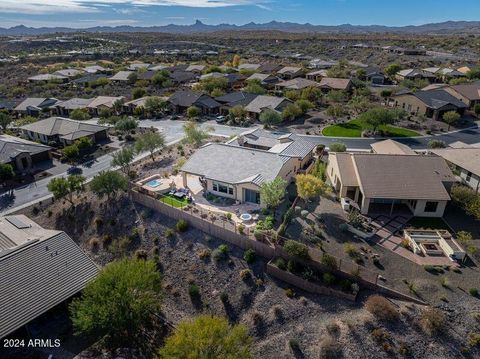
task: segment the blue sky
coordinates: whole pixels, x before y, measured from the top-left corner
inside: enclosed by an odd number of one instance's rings
[[[253,21],[259,23],[267,22],[271,20],[330,25],[350,23],[364,25],[374,24],[387,25],[414,25],[451,20],[480,20],[480,0],[402,0],[398,1],[384,0],[0,0],[0,27],[8,27],[23,24],[36,27],[49,26],[87,27],[101,25],[111,26],[120,25],[151,26],[173,23],[180,24],[191,24],[197,19],[208,24],[228,23],[243,24]]]

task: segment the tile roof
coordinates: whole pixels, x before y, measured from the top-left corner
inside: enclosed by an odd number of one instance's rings
[[[61,101],[55,104],[55,107],[59,107],[70,110],[77,109],[81,109],[85,108],[91,103],[93,99],[92,99],[73,98],[65,101]]]
[[[16,111],[25,111],[29,108],[37,108],[41,109],[46,107],[50,107],[54,105],[58,102],[58,100],[53,98],[37,98],[29,97],[24,100],[20,103],[13,109]]]
[[[453,90],[465,97],[471,101],[480,100],[480,84],[462,84],[460,85],[450,86]]]
[[[43,134],[49,136],[56,135],[65,136],[75,132],[82,131],[86,131],[91,134],[99,132],[107,129],[107,127],[102,126],[69,119],[60,117],[52,117],[42,120],[20,127],[22,130],[31,131],[36,133]]]
[[[258,95],[253,101],[248,104],[245,108],[248,112],[259,113],[266,109],[276,110],[284,101],[290,101],[284,97],[280,97],[265,95]]]
[[[337,78],[333,78],[325,77],[321,79],[320,83],[320,87],[325,88],[331,89],[346,90],[351,84],[351,80],[349,79]]]
[[[4,242],[4,247],[0,247],[0,270],[2,277],[0,284],[0,338],[6,336],[80,291],[96,276],[98,269],[94,262],[86,256],[70,237],[63,232],[43,229],[24,216],[0,217],[0,242]]]
[[[115,102],[118,101],[122,100],[125,98],[122,96],[115,97],[109,96],[99,96],[95,98],[88,104],[87,108],[96,108],[100,106],[112,107]]]
[[[210,143],[199,149],[192,155],[182,168],[182,171],[205,177],[214,180],[232,184],[241,183],[252,183],[259,185],[264,182],[273,180],[278,176],[285,163],[289,161],[289,157],[265,151],[224,144],[214,144]],[[226,166],[229,163],[233,165]]]
[[[447,161],[456,165],[470,172],[480,176],[480,148],[472,148],[455,148],[439,149],[435,149],[429,150],[433,153],[441,157]]]
[[[236,105],[246,106],[247,105],[257,97],[259,95],[238,91],[226,94],[222,96],[216,97],[215,100],[220,103],[225,104],[232,107]]]
[[[417,155],[417,153],[407,146],[394,140],[389,139],[381,141],[371,144],[371,147],[375,153],[380,154],[388,154],[395,155],[393,154],[406,155]]]
[[[302,71],[302,68],[300,67],[288,66],[286,66],[277,71],[280,74],[294,74]]]
[[[17,137],[6,135],[0,135],[0,163],[8,163],[19,154],[26,152],[32,155],[48,151],[52,148],[51,147],[34,142],[22,139]]]
[[[297,78],[290,80],[281,82],[275,85],[281,87],[288,89],[300,90],[309,87],[319,87],[320,85],[318,82],[310,80],[303,78]]]
[[[134,73],[134,71],[120,71],[116,73],[116,74],[109,78],[112,81],[128,81],[129,79],[130,74]]]

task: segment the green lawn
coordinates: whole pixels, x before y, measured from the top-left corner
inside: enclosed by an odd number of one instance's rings
[[[429,229],[438,230],[442,229],[447,230],[451,230],[442,218],[420,217],[414,217],[407,223],[406,227],[411,227],[419,229],[421,228],[425,229]]]
[[[185,207],[189,203],[186,197],[185,197],[182,199],[177,198],[171,195],[169,195],[167,194],[160,198],[160,201],[164,203],[174,207],[179,208]]]
[[[355,119],[346,123],[329,126],[324,128],[322,132],[324,136],[339,137],[361,137],[362,131],[368,129],[368,127],[362,120]],[[398,127],[387,125],[379,126],[379,130],[383,130],[386,134],[387,137],[411,137],[420,136],[420,134],[414,131]]]

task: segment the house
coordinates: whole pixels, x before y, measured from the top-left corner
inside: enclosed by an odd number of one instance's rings
[[[366,68],[365,69],[365,79],[373,85],[382,85],[385,83],[385,79],[386,79],[385,75],[379,68],[370,66]]]
[[[432,67],[428,67],[430,68],[424,68],[423,70],[427,72],[431,73],[444,81],[447,81],[452,78],[456,78],[465,77],[465,74],[456,70],[448,68]]]
[[[68,77],[60,75],[52,74],[41,74],[33,76],[32,76],[27,79],[30,82],[57,82],[64,83],[69,81]]]
[[[220,114],[228,114],[229,110],[233,107],[239,105],[245,107],[259,95],[238,91],[236,92],[232,92],[219,97],[215,97],[215,101],[221,104],[220,109]]]
[[[8,111],[9,112],[14,110],[17,105],[17,101],[15,100],[11,100],[4,98],[0,98],[0,110]]]
[[[0,271],[3,275],[0,284],[1,319],[0,324],[0,338],[6,337],[46,312],[80,292],[97,275],[98,269],[95,264],[65,232],[61,231],[45,229],[23,215],[0,217]]]
[[[102,66],[98,65],[91,65],[93,66],[88,66],[82,69],[87,73],[90,74],[100,74],[98,73],[106,74],[110,74],[112,73],[112,69],[106,68]]]
[[[260,64],[256,64],[244,63],[238,66],[238,70],[256,71],[262,66]]]
[[[134,71],[146,69],[150,67],[151,65],[152,64],[144,63],[131,63],[127,68],[127,70],[132,71]]]
[[[21,115],[27,115],[38,116],[42,112],[46,111],[53,107],[59,101],[54,98],[26,98],[13,109],[13,110]]]
[[[476,104],[480,104],[480,84],[476,83],[470,84],[464,84],[445,87],[444,90],[456,98],[464,103],[472,110]]]
[[[276,63],[262,63],[260,67],[257,70],[261,73],[275,73],[282,68],[282,66]]]
[[[260,81],[261,86],[269,87],[279,82],[280,80],[279,78],[270,74],[260,73],[254,73],[246,79],[247,84],[250,81]]]
[[[0,135],[0,163],[5,164],[11,164],[18,173],[29,173],[34,165],[40,162],[49,160],[51,156],[50,152],[52,148],[51,147],[34,142],[28,141],[17,137],[6,135]]]
[[[396,210],[405,210],[414,216],[427,217],[442,217],[446,206],[450,198],[448,191],[456,179],[445,161],[437,156],[422,155],[347,153],[330,153],[328,158],[327,173],[328,178],[341,199],[347,199],[357,204],[362,214],[383,213],[392,213]]]
[[[429,72],[423,70],[415,69],[406,69],[398,72],[395,76],[395,77],[398,81],[409,80],[417,80],[419,79],[424,80],[428,80],[429,82],[433,82],[436,78],[437,77],[433,74]]]
[[[128,114],[133,114],[136,108],[141,107],[145,108],[145,104],[147,100],[150,96],[140,98],[136,99],[126,102],[123,104],[124,112]],[[160,97],[163,101],[167,101],[169,97]]]
[[[133,71],[119,71],[113,76],[109,78],[111,80],[109,81],[122,82],[129,81],[129,76],[135,72]]]
[[[320,87],[320,84],[318,82],[310,80],[303,78],[296,78],[289,80],[280,82],[275,85],[275,87],[277,91],[288,90],[301,90],[310,87]]]
[[[152,81],[153,78],[157,72],[156,71],[148,70],[146,71],[145,71],[138,73],[137,78],[137,80]]]
[[[308,66],[309,68],[314,69],[328,69],[338,64],[338,61],[327,61],[319,59],[315,59],[311,60]]]
[[[215,195],[232,199],[239,202],[265,205],[260,195],[260,187],[263,183],[271,181],[278,177],[284,178],[287,182],[291,182],[295,174],[295,158],[268,151],[225,144],[209,143],[196,151],[187,161],[181,169],[184,186],[189,188],[189,182],[195,180],[197,188],[197,183],[201,183],[205,192]],[[230,163],[235,165],[225,165]]]
[[[429,151],[434,154],[443,158],[453,168],[453,172],[460,177],[461,181],[476,191],[480,193],[480,148],[473,147],[458,148],[434,149]]]
[[[221,104],[208,95],[204,94],[200,92],[196,92],[189,90],[179,90],[169,97],[168,101],[173,109],[174,112],[178,113],[182,113],[186,111],[189,107],[194,106],[199,108],[204,115],[213,114],[218,113]]]
[[[65,77],[70,78],[78,77],[85,73],[84,72],[84,71],[80,69],[68,68],[70,69],[65,69],[59,70],[54,72],[54,75],[57,75]]]
[[[171,80],[173,84],[177,85],[185,83],[189,83],[195,80],[196,80],[198,75],[194,72],[182,71],[174,71],[170,73],[170,80]]]
[[[460,67],[456,70],[466,75],[469,72],[476,68],[477,66],[473,64],[469,64],[471,65],[465,65],[461,67]]]
[[[398,155],[416,155],[418,154],[408,146],[396,141],[389,139],[377,142],[370,145],[373,153],[377,154]]]
[[[314,81],[321,81],[322,78],[328,76],[328,71],[324,69],[319,69],[321,70],[312,71],[307,73],[306,75],[306,79]]]
[[[97,117],[102,109],[113,110],[114,106],[117,101],[123,101],[125,98],[122,96],[113,97],[111,96],[99,96],[95,98],[87,105],[88,112]]]
[[[286,66],[277,71],[277,76],[285,80],[291,79],[302,76],[304,73],[303,69],[300,67]]]
[[[81,138],[86,137],[90,138],[95,143],[108,139],[107,131],[108,127],[82,122],[60,117],[51,117],[46,119],[29,124],[20,127],[23,136],[28,139],[46,144],[56,144],[69,145]]]
[[[201,73],[206,67],[205,65],[196,64],[191,64],[184,70],[187,72]]]
[[[409,113],[416,115],[422,115],[435,120],[441,119],[444,113],[450,111],[455,111],[462,115],[463,115],[467,106],[454,96],[442,89],[436,90],[422,91],[402,93],[392,96],[395,106],[403,109]]]
[[[287,105],[292,103],[292,101],[284,97],[280,97],[265,95],[259,95],[248,104],[245,109],[248,113],[249,117],[253,118],[258,119],[261,113],[266,110],[272,110],[278,112],[282,112]]]
[[[74,79],[71,81],[71,85],[76,86],[81,86],[85,87],[89,86],[96,81],[101,78],[107,78],[107,75],[102,73],[87,73],[87,74],[78,78]]]
[[[92,101],[93,99],[92,99],[73,98],[65,101],[60,101],[55,104],[56,113],[60,116],[66,116],[68,117],[73,110],[80,109],[84,109],[86,110],[88,106]]]
[[[230,145],[267,151],[272,153],[276,153],[280,155],[294,158],[295,160],[293,164],[295,173],[307,172],[310,166],[313,165],[314,159],[313,154],[316,144],[299,135],[282,131],[269,131],[260,128],[256,128],[244,132],[227,142]]]
[[[338,78],[334,78],[324,77],[326,78],[322,78],[319,84],[320,89],[327,92],[331,90],[339,90],[348,92],[351,91],[352,87],[352,81],[349,79]]]

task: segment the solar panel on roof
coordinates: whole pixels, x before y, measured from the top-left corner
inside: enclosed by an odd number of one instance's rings
[[[6,217],[5,219],[17,228],[20,229],[30,228],[32,226],[23,222],[23,221],[16,217]]]

